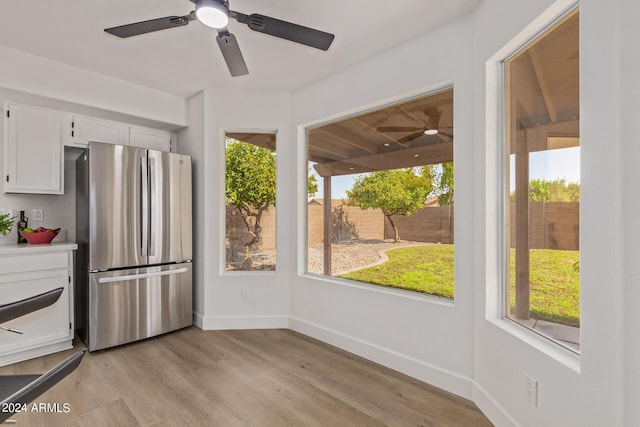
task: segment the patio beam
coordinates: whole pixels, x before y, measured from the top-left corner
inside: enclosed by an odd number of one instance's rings
[[[540,88],[542,97],[550,119],[551,123],[556,123],[558,120],[558,115],[555,107],[553,104],[551,92],[549,88],[548,81],[545,75],[545,73],[538,47],[534,46],[529,47],[529,54],[537,81]]]
[[[560,122],[527,128],[520,131],[526,133],[527,144],[527,148],[530,153],[534,152],[551,150],[564,148],[577,147],[580,145],[579,125],[579,120],[570,120],[568,121]],[[510,148],[510,154],[516,153],[513,143]]]
[[[347,159],[340,161],[329,162],[313,165],[320,176],[335,176],[346,175],[383,170],[404,168],[437,164],[453,161],[453,141],[423,146],[398,150],[378,154]]]
[[[331,276],[331,198],[331,176],[323,176],[323,195],[324,199],[323,212],[323,274],[327,276]]]
[[[324,128],[320,128],[314,129],[310,131],[310,139],[314,144],[316,140],[313,140],[316,134],[323,134],[327,137],[335,139],[342,143],[345,143],[354,147],[360,149],[369,153],[373,154],[377,152],[376,148],[372,146],[372,144],[366,142],[356,136],[346,135],[337,131],[332,128],[326,127]]]
[[[393,143],[399,145],[400,147],[407,148],[407,144],[405,143],[400,142],[398,139],[394,138],[383,132],[382,132],[357,118],[354,118],[353,120],[368,129],[374,132],[388,141]]]
[[[516,290],[515,300],[516,305],[515,310],[515,316],[520,319],[529,319],[530,315],[530,267],[529,244],[529,151],[527,145],[527,133],[522,131],[517,131],[517,139],[515,143],[515,186],[516,198],[515,215],[516,237],[515,248],[516,252],[515,256],[516,260],[515,270]]]

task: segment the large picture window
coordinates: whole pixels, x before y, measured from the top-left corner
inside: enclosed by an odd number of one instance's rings
[[[310,191],[308,203],[307,272],[406,290],[452,299],[454,295],[454,237],[453,88],[443,90],[387,107],[312,128],[307,131],[309,169],[317,182],[317,194]]]
[[[506,231],[505,313],[507,317],[575,351],[579,351],[580,299],[579,205],[580,201],[579,74],[579,12],[574,10],[525,46],[504,62],[506,133],[505,161],[507,166],[505,195]]]
[[[225,162],[226,167],[225,184],[226,219],[225,271],[271,271],[276,269],[276,226],[275,215],[276,193],[276,133],[226,133]]]

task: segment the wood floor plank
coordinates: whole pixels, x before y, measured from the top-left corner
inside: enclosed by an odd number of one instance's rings
[[[376,415],[388,424],[411,421],[412,425],[418,425],[432,419],[443,417],[453,405],[460,414],[460,420],[468,419],[476,425],[491,425],[485,420],[476,420],[477,409],[471,402],[369,361],[319,342],[288,331],[284,333],[272,330],[261,331],[244,331],[238,335],[238,342],[246,346],[265,349],[265,354],[273,363],[293,372],[327,392],[349,402],[363,412]]]
[[[117,426],[292,426],[491,426],[490,422],[471,402],[337,348],[289,330],[204,331],[191,327],[169,334],[119,347],[87,354],[78,369],[35,402],[70,404],[71,412],[67,414],[25,413],[14,417],[21,425],[36,426],[106,425]],[[45,372],[74,351],[63,352],[0,368],[0,375]]]

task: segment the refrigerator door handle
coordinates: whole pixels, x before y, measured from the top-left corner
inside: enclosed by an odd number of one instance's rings
[[[148,178],[147,157],[140,157],[141,190],[140,205],[141,203],[140,216],[140,244],[141,256],[145,257],[148,256],[149,234],[149,189]]]
[[[149,218],[149,237],[148,256],[155,256],[156,240],[156,234],[154,228],[156,225],[153,221],[157,221],[158,209],[157,197],[156,166],[156,158],[149,156],[148,160],[149,164],[149,179],[150,183],[149,188],[149,207],[150,211]]]
[[[168,270],[162,271],[137,274],[119,276],[111,277],[103,277],[98,280],[99,283],[110,283],[141,279],[178,274],[184,273],[189,270],[186,268],[177,268],[179,269]]]

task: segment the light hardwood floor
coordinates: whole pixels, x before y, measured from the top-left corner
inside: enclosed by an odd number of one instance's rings
[[[77,370],[39,398],[36,402],[70,404],[70,413],[22,413],[14,416],[18,426],[180,426],[461,426],[491,426],[489,422],[473,403],[407,376],[321,342],[289,330],[204,331],[191,327],[173,333],[120,347],[87,354]],[[45,372],[74,351],[63,352],[0,368],[0,375]]]

